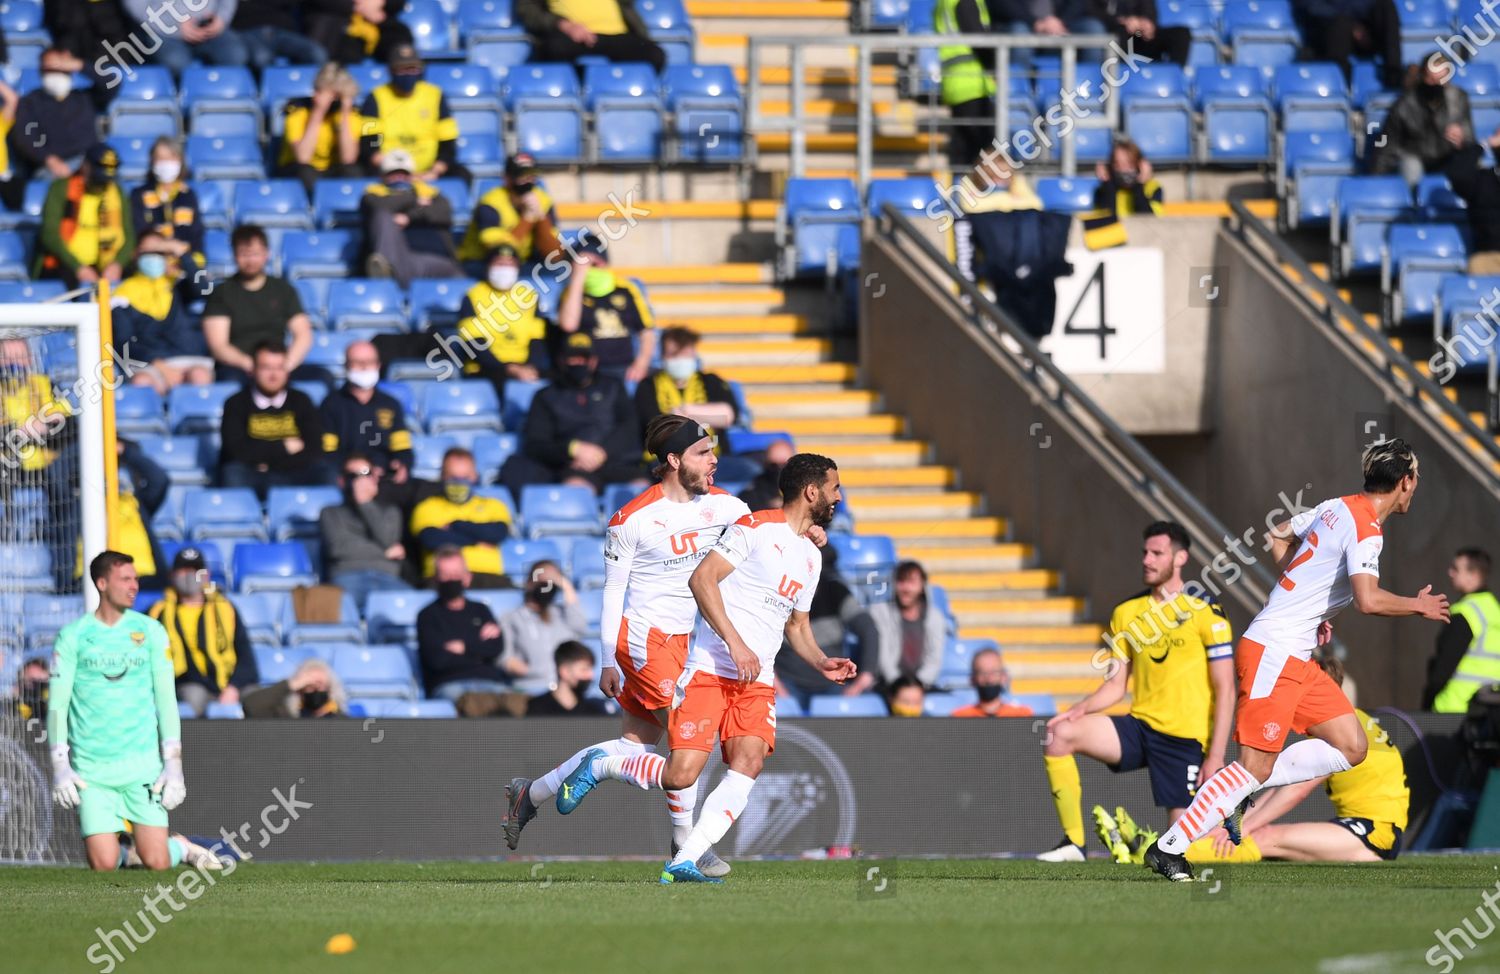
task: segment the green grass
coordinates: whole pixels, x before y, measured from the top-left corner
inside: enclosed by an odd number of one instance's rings
[[[643,862],[245,864],[191,901],[116,970],[144,974],[322,971],[351,972],[595,972],[683,970],[777,974],[808,970],[937,974],[948,971],[1256,972],[1324,971],[1334,974],[1424,971],[1436,928],[1449,929],[1474,916],[1483,892],[1500,882],[1500,857],[1410,858],[1382,865],[1261,864],[1232,867],[1216,895],[1208,884],[1169,884],[1137,868],[1099,862],[1057,866],[1024,861],[742,862],[724,887],[655,886],[658,865]],[[158,876],[135,871],[98,876],[77,869],[0,869],[0,970],[30,973],[104,970],[86,958],[97,928],[114,929],[137,912]],[[1500,934],[1455,968],[1459,973],[1500,970]],[[359,945],[351,955],[328,956],[323,945],[338,932],[351,934]],[[883,870],[868,884],[863,877],[876,865]]]

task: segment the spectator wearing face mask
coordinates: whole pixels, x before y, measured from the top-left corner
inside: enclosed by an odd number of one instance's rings
[[[414,47],[408,44],[397,47],[392,53],[389,63],[391,81],[374,89],[359,110],[365,120],[362,152],[372,170],[383,171],[384,154],[399,148],[410,154],[412,176],[427,183],[446,175],[469,180],[470,174],[456,160],[458,128],[441,89],[423,79],[423,64]]]
[[[503,501],[476,493],[479,479],[473,453],[455,446],[445,453],[441,467],[442,492],[420,502],[413,510],[410,527],[424,554],[423,578],[434,578],[438,549],[451,547],[460,552],[471,576],[465,583],[465,587],[499,588],[511,585],[505,577],[499,545],[511,535],[512,513]]]
[[[1405,89],[1390,110],[1381,126],[1384,144],[1379,150],[1373,170],[1378,173],[1399,173],[1414,187],[1424,175],[1443,171],[1452,156],[1462,147],[1475,141],[1469,100],[1466,91],[1452,82],[1455,72],[1454,64],[1444,55],[1434,52],[1409,69]]]
[[[890,717],[914,718],[923,716],[925,704],[925,689],[922,682],[911,676],[903,676],[894,681],[888,688],[885,695]]]
[[[365,266],[367,276],[374,278],[395,278],[404,289],[415,278],[449,278],[463,275],[456,257],[451,235],[452,209],[450,202],[434,187],[414,174],[415,164],[411,153],[403,149],[390,149],[381,154],[382,180],[367,187],[361,201],[361,209],[369,252]]]
[[[558,326],[564,336],[580,332],[589,334],[600,372],[630,382],[641,382],[648,375],[656,347],[656,332],[650,306],[634,282],[618,278],[610,269],[605,242],[596,234],[586,231],[580,234],[573,248],[575,258],[558,311]]]
[[[466,593],[472,581],[465,553],[454,547],[445,545],[432,554],[438,599],[419,612],[417,619],[418,653],[427,694],[456,702],[467,693],[503,693],[510,689],[509,681],[495,662],[505,648],[502,632],[489,607],[482,602],[467,600]]]
[[[1163,205],[1163,189],[1154,178],[1151,164],[1132,140],[1121,138],[1114,143],[1108,164],[1101,163],[1096,166],[1096,174],[1100,181],[1093,198],[1093,211],[1082,216],[1086,245],[1093,249],[1124,245],[1127,241],[1125,226],[1119,220],[1125,216],[1155,216],[1161,214]]]
[[[180,259],[192,254],[197,265],[202,266],[204,231],[196,193],[188,184],[184,166],[184,156],[181,144],[169,136],[161,136],[153,145],[150,156],[151,164],[146,182],[131,192],[132,222],[137,233],[143,236],[149,231],[159,234],[165,242],[164,251]]]
[[[522,261],[541,261],[561,247],[554,201],[548,192],[538,184],[535,163],[531,154],[516,153],[507,160],[503,184],[484,193],[475,205],[459,254],[464,261],[480,261],[500,247],[509,246]]]
[[[380,380],[381,362],[375,346],[368,341],[355,341],[346,348],[345,367],[346,382],[325,398],[319,407],[323,425],[323,442],[325,451],[333,462],[342,462],[341,458],[355,451],[367,456],[374,465],[384,470],[397,483],[405,483],[412,463],[412,439],[402,404],[396,398],[376,387]]]
[[[582,638],[588,632],[588,624],[580,606],[577,593],[571,582],[554,562],[543,560],[533,564],[529,572],[523,605],[502,616],[500,622],[505,641],[505,652],[498,665],[517,683],[542,689],[555,684],[558,678],[554,663],[554,652],[561,643]]]
[[[198,385],[211,383],[214,378],[214,364],[201,331],[188,308],[199,295],[193,279],[199,267],[191,253],[179,253],[172,241],[153,230],[142,234],[137,245],[134,271],[112,292],[112,331],[117,352],[125,365],[132,385],[150,385],[163,395],[171,388],[184,383]]]
[[[497,395],[503,402],[505,386],[512,379],[527,382],[538,381],[547,358],[545,321],[537,315],[538,294],[530,284],[520,281],[520,265],[518,251],[508,243],[500,243],[488,261],[485,280],[476,283],[466,294],[459,312],[458,344],[439,337],[439,344],[462,353],[457,358],[465,375],[485,377],[494,387]]]
[[[117,284],[134,255],[135,237],[129,206],[116,178],[119,159],[114,149],[102,143],[89,148],[81,165],[71,176],[50,183],[42,211],[39,253],[34,277],[62,280],[69,288],[97,282],[101,277]]]
[[[636,387],[635,401],[642,431],[657,416],[665,414],[681,416],[702,424],[719,437],[715,452],[722,452],[727,444],[723,433],[735,423],[739,413],[728,383],[717,375],[701,371],[697,350],[699,337],[690,327],[674,326],[663,331],[661,367]]]
[[[583,643],[571,640],[558,645],[553,655],[556,677],[548,692],[532,697],[527,706],[526,716],[598,716],[608,714],[608,709],[602,700],[585,697],[586,693],[595,681],[595,666],[593,654]]]
[[[344,496],[343,504],[323,508],[319,517],[320,534],[329,577],[333,583],[353,598],[362,615],[370,592],[411,588],[401,576],[406,560],[403,517],[399,508],[379,498],[382,469],[360,451],[351,451],[341,462],[339,484]]]
[[[68,180],[78,167],[87,151],[99,142],[97,126],[98,109],[87,92],[73,89],[72,72],[81,68],[82,62],[68,52],[55,48],[43,52],[40,62],[41,86],[23,95],[15,108],[15,122],[8,135],[13,183],[19,181],[20,190],[39,171],[58,181]]]
[[[348,698],[343,683],[325,660],[313,658],[302,662],[288,679],[246,693],[240,698],[245,718],[316,718],[342,716],[348,712]]]
[[[1025,717],[1034,716],[1031,707],[1007,702],[1004,698],[1008,692],[1010,679],[1001,655],[997,650],[988,649],[975,654],[971,662],[971,684],[978,694],[979,702],[953,711],[952,717]]]
[[[168,653],[174,668],[178,700],[188,705],[200,717],[210,702],[239,703],[241,690],[259,683],[259,675],[245,628],[241,624],[234,606],[211,582],[202,551],[194,547],[185,547],[178,552],[172,563],[170,583],[161,600],[150,608],[148,615],[162,624],[168,634]]]

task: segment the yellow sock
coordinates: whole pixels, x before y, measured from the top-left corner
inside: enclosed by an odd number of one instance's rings
[[[1082,795],[1081,781],[1075,759],[1071,756],[1054,757],[1044,756],[1051,792],[1060,822],[1069,841],[1081,847],[1085,846],[1085,833],[1081,807]]]
[[[1249,863],[1262,861],[1262,855],[1252,836],[1246,834],[1237,848],[1227,857],[1222,857],[1216,854],[1212,840],[1205,838],[1192,843],[1185,854],[1189,862],[1214,862]]]

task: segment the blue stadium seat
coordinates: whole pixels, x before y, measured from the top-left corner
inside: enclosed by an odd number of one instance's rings
[[[1416,63],[1433,50],[1435,38],[1450,33],[1453,11],[1444,0],[1396,0],[1395,4],[1400,23],[1402,62],[1406,64]]]
[[[829,534],[829,542],[838,554],[838,565],[840,573],[857,593],[866,599],[889,597],[891,574],[898,560],[895,543],[890,537],[882,535],[855,535],[836,532]]]
[[[1294,62],[1301,39],[1292,14],[1291,5],[1285,0],[1239,0],[1224,6],[1223,19],[1224,34],[1232,49],[1234,64],[1260,67],[1271,67]]]
[[[977,701],[977,692],[971,689],[948,692],[931,692],[925,695],[922,715],[932,717],[949,717],[957,709],[972,705]]]
[[[415,642],[416,615],[437,597],[433,591],[371,591],[366,604],[366,617],[368,636],[372,642]]]
[[[239,111],[247,108],[258,115],[260,110],[259,93],[253,76],[247,67],[227,67],[192,64],[183,73],[179,85],[182,107],[190,118],[201,113],[220,111]]]
[[[301,181],[294,179],[272,179],[262,182],[241,183],[236,186],[233,202],[235,222],[241,224],[256,224],[266,227],[312,230],[313,224],[308,197]]]
[[[1300,226],[1321,226],[1329,221],[1339,180],[1353,172],[1355,159],[1353,139],[1346,130],[1310,131],[1286,133],[1282,154],[1278,161],[1279,195],[1283,197],[1284,227],[1292,230]]]
[[[208,385],[179,385],[169,390],[167,401],[167,419],[174,434],[217,433],[221,429],[224,403],[242,387],[236,382],[219,382]]]
[[[172,484],[189,486],[204,485],[209,482],[203,447],[198,437],[192,436],[148,437],[139,435],[135,440],[167,474]]]
[[[1368,121],[1374,121],[1370,117],[1372,110],[1388,109],[1395,99],[1397,94],[1394,90],[1385,88],[1381,79],[1379,68],[1373,62],[1365,60],[1352,61],[1352,68],[1349,88],[1351,104],[1366,113]]]
[[[158,392],[151,386],[124,385],[115,390],[115,417],[118,434],[127,438],[139,435],[167,435],[169,431],[164,410],[164,401]],[[6,299],[0,292],[0,303],[5,303]]]
[[[491,430],[497,433],[501,431],[500,404],[493,387],[486,379],[458,379],[439,382],[426,383],[420,395],[420,411],[427,429],[430,433],[437,434],[459,430]]]
[[[272,684],[289,678],[304,661],[318,658],[318,654],[304,646],[292,648],[282,648],[264,645],[253,645],[257,667],[263,683]],[[236,596],[235,603],[238,608],[245,596]],[[262,595],[273,593],[256,593]]]
[[[161,137],[176,138],[179,134],[179,124],[171,116],[164,114],[129,113],[118,117],[110,125],[110,139],[141,139],[153,142]]]
[[[151,518],[150,529],[154,538],[160,542],[181,541],[184,536],[183,527],[183,510],[187,493],[196,488],[180,484],[170,484],[162,501]],[[161,438],[151,438],[159,443]]]
[[[580,536],[573,540],[570,555],[573,581],[579,589],[603,588],[605,578],[604,553],[605,540],[602,536]]]
[[[328,295],[335,278],[302,278],[292,282],[301,303],[304,313],[308,315],[315,329],[326,329],[328,320]]]
[[[51,44],[51,38],[46,28],[41,4],[23,0],[9,0],[0,6],[0,29],[3,29],[9,51],[10,65],[21,68],[35,68],[39,63],[41,53]]]
[[[694,36],[683,0],[638,0],[635,7],[645,22],[652,39],[662,47],[669,66],[688,65],[693,60]]]
[[[539,560],[552,560],[566,571],[568,566],[567,553],[559,542],[550,539],[524,540],[512,538],[502,543],[501,548],[503,571],[518,586],[528,581],[531,568]]]
[[[1500,68],[1490,63],[1470,63],[1459,68],[1452,82],[1465,91],[1469,97],[1471,105],[1479,104],[1492,105],[1500,98]]]
[[[487,108],[497,112],[501,110],[502,104],[495,87],[493,74],[480,64],[462,63],[429,64],[425,73],[426,80],[436,85],[446,97],[452,110],[456,113],[461,109]]]
[[[1381,291],[1388,296],[1387,323],[1401,325],[1414,318],[1431,319],[1443,277],[1453,273],[1462,273],[1465,269],[1467,248],[1460,230],[1452,224],[1395,223],[1390,226],[1381,255]]]
[[[1467,203],[1454,191],[1445,174],[1439,173],[1425,176],[1418,182],[1415,195],[1416,206],[1422,211],[1423,218],[1433,222],[1443,222],[1462,223],[1467,221]]]
[[[332,662],[333,669],[344,682],[351,696],[408,699],[415,699],[417,687],[410,660],[404,651],[394,646],[371,645],[367,646],[340,646],[335,650]]]
[[[478,178],[497,178],[503,175],[505,152],[500,134],[494,131],[460,135],[456,141],[455,152],[456,158]],[[544,139],[551,137],[545,131],[536,137]]]
[[[315,232],[295,231],[287,233],[282,241],[283,259],[283,276],[293,280],[303,277],[329,277],[340,278],[349,276],[349,268],[355,264],[359,250],[359,234],[349,230],[324,230]]]
[[[211,701],[206,706],[204,716],[208,719],[244,719],[243,708],[239,702],[227,703],[216,701]]]
[[[828,271],[847,270],[858,266],[861,210],[859,193],[852,180],[836,178],[830,179],[792,178],[787,181],[784,204],[778,212],[777,243],[785,250],[784,269],[787,276],[820,275]]]
[[[407,332],[407,317],[404,307],[404,296],[397,282],[391,279],[350,278],[332,281],[328,293],[327,321],[334,330],[344,330],[352,328],[367,329],[379,332]]]
[[[950,638],[946,646],[942,665],[936,685],[944,688],[955,689],[969,686],[973,655],[987,649],[999,650],[998,644],[989,639],[968,639]]]
[[[443,177],[433,181],[432,186],[450,202],[453,213],[452,226],[455,233],[461,237],[471,217],[472,207],[468,184],[462,179],[454,177]]]
[[[1072,213],[1080,213],[1093,209],[1093,198],[1099,182],[1096,177],[1046,177],[1036,180],[1036,189],[1044,209],[1048,210]]]
[[[150,114],[164,114],[176,120],[180,128],[180,117],[177,106],[177,89],[170,72],[160,65],[149,64],[135,67],[132,71],[132,76],[125,77],[120,83],[109,107],[109,116],[112,123],[122,115],[135,113]],[[7,3],[6,7],[15,5]]]
[[[201,488],[187,494],[184,501],[184,515],[185,536],[191,541],[222,537],[254,536],[264,541],[268,538],[260,502],[251,488]]]
[[[40,280],[38,281],[14,281],[0,282],[0,303],[31,303],[36,304],[45,303],[65,293],[66,287],[63,282],[55,280]]]
[[[229,539],[186,542],[180,540],[160,542],[164,565],[170,565],[179,550],[185,547],[192,547],[198,550],[203,556],[206,568],[212,581],[220,587],[227,587],[226,563],[221,545],[225,544]]]
[[[1193,123],[1192,110],[1185,96],[1157,100],[1138,99],[1124,107],[1126,132],[1153,164],[1181,164],[1194,160]]]
[[[1194,80],[1194,100],[1204,119],[1204,160],[1226,164],[1260,163],[1270,159],[1275,122],[1272,107],[1265,95],[1265,78],[1258,69],[1239,66],[1204,66],[1197,68]]]
[[[319,68],[311,65],[270,65],[263,70],[260,89],[261,103],[267,119],[271,136],[281,136],[284,131],[284,111],[287,103],[300,98],[309,98],[313,93],[313,83]]]
[[[620,510],[640,493],[639,489],[629,484],[614,484],[605,487],[601,496],[601,514],[606,524],[613,515]]]
[[[892,203],[899,209],[912,214],[919,213],[925,215],[934,204],[942,206],[942,198],[934,181],[924,177],[912,177],[901,179],[875,179],[870,181],[867,191],[867,206],[871,214],[879,214],[885,203]]]
[[[523,488],[520,500],[521,508],[525,513],[527,537],[534,539],[555,535],[597,535],[601,529],[597,499],[589,487],[557,485],[530,485]]]
[[[473,451],[483,479],[491,481],[497,477],[500,467],[519,449],[519,439],[515,433],[505,433],[497,434],[481,433],[473,438],[469,448]],[[507,504],[512,510],[516,510],[514,503],[508,500]]]
[[[234,601],[239,625],[244,627],[252,645],[279,648],[282,644],[282,621],[289,606],[290,598],[288,593],[263,591],[236,595]],[[279,676],[269,676],[263,668],[260,672],[262,682],[271,683],[285,677]],[[263,659],[258,652],[257,660]]]
[[[258,180],[266,178],[260,142],[252,138],[213,138],[191,134],[186,141],[186,164],[198,179],[249,179]]]
[[[372,698],[350,700],[350,717],[371,717],[395,719],[450,719],[459,717],[454,704],[445,699],[404,700]]]
[[[313,335],[313,341],[306,361],[329,372],[336,380],[342,380],[345,374],[344,361],[347,346],[357,340],[368,340],[377,333],[355,330],[341,332],[316,331]]]
[[[416,406],[416,400],[412,385],[406,381],[396,380],[381,380],[376,387],[381,391],[395,398],[407,416],[415,416]]]
[[[361,225],[360,204],[366,188],[372,184],[371,179],[355,178],[325,178],[317,181],[313,192],[312,206],[315,219],[319,228],[354,227]]]
[[[237,592],[268,590],[289,590],[299,586],[317,584],[318,578],[305,547],[297,542],[273,542],[263,544],[243,543],[236,546],[231,561],[233,582]]]
[[[289,599],[284,612],[282,627],[284,641],[291,646],[320,642],[364,643],[364,633],[357,607],[352,595],[344,593],[340,600],[339,618],[335,622],[297,622]]]
[[[369,60],[355,64],[344,65],[358,86],[361,96],[369,94],[376,88],[389,83],[390,75],[388,67],[384,64]]]
[[[1274,97],[1282,118],[1283,131],[1312,130],[1333,130],[1341,126],[1347,128],[1351,110],[1342,73],[1336,65],[1325,63],[1299,63],[1276,67],[1273,78]]]
[[[1210,4],[1196,0],[1163,0],[1158,5],[1158,25],[1162,27],[1188,27],[1192,34],[1192,41],[1187,64],[1195,68],[1211,67],[1219,62],[1219,33],[1216,10]]]
[[[79,595],[56,595],[37,592],[24,595],[20,604],[20,618],[25,628],[27,646],[34,648],[46,647],[50,649],[59,631],[76,620],[84,611],[83,597]]]
[[[318,522],[321,511],[326,507],[339,505],[343,499],[340,490],[332,486],[309,486],[303,487],[286,486],[270,488],[267,495],[267,519],[270,526],[271,540],[286,541],[302,537],[317,537],[319,533]]]
[[[865,693],[854,696],[830,695],[811,696],[808,711],[808,717],[886,717],[889,713],[886,703],[880,695],[872,693]]]
[[[295,380],[291,382],[291,387],[307,396],[315,407],[320,406],[328,393],[328,387],[326,383],[320,380],[307,379],[309,380]]]
[[[502,417],[504,428],[519,431],[524,429],[526,417],[529,411],[531,403],[535,395],[548,384],[542,381],[532,382],[508,381],[504,388],[504,403]]]
[[[178,704],[179,717],[183,720],[190,720],[197,719],[196,714],[192,706],[185,702],[180,701]]]
[[[475,46],[495,41],[512,42],[525,39],[525,30],[514,20],[512,0],[460,0],[457,13],[458,34],[467,42],[471,62]]]
[[[144,136],[123,135],[106,140],[116,151],[119,159],[118,178],[125,181],[137,181],[144,178],[149,168],[150,147],[155,140],[155,136]]]
[[[583,109],[573,67],[560,64],[527,64],[513,68],[506,77],[504,92],[506,104],[515,114],[515,135],[518,151],[530,152],[539,162],[561,164],[581,163],[583,154]]]
[[[649,64],[631,63],[609,63],[585,68],[583,91],[586,108],[595,115],[593,157],[604,163],[656,162],[662,155],[663,107],[658,91],[658,76]]]
[[[228,113],[216,112],[197,116],[192,123],[191,134],[204,138],[261,139],[261,121],[258,116],[240,112]]]
[[[1142,101],[1151,102],[1187,98],[1188,90],[1186,74],[1181,66],[1165,62],[1141,65],[1135,72],[1126,74],[1125,82],[1119,90],[1123,105],[1129,105]]]
[[[460,56],[462,52],[454,49],[453,29],[448,10],[436,0],[409,0],[400,16],[401,22],[411,30],[414,44],[419,54],[428,59],[442,59]]]
[[[526,63],[531,55],[530,39],[523,30],[519,30],[505,38],[497,37],[469,43],[468,60],[489,70],[498,85],[502,83],[512,67]]]
[[[456,325],[463,299],[474,283],[466,278],[444,279],[413,279],[409,292],[410,316],[415,331],[424,332],[433,327],[445,327]]]
[[[1377,271],[1381,265],[1380,253],[1387,224],[1416,212],[1411,204],[1411,191],[1401,176],[1384,176],[1349,176],[1341,179],[1335,192],[1334,207],[1330,220],[1331,263],[1335,277]]]
[[[192,179],[190,184],[198,200],[200,218],[206,231],[223,231],[221,238],[224,244],[224,253],[228,253],[228,232],[233,226],[233,217],[231,205],[232,189],[237,183],[221,180],[208,180]],[[209,270],[212,274],[212,263]],[[232,253],[230,256],[232,266]]]
[[[442,456],[449,448],[459,445],[456,437],[449,435],[441,436],[414,434],[412,438],[413,464],[411,474],[420,479],[436,480],[439,476]]]
[[[1441,337],[1446,331],[1448,326],[1456,317],[1480,313],[1484,302],[1492,292],[1500,288],[1500,275],[1477,275],[1458,274],[1445,277],[1441,283],[1433,311],[1435,337]]]

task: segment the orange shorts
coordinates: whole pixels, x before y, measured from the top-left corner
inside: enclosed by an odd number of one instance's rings
[[[711,751],[716,732],[720,740],[721,754],[728,761],[724,748],[729,739],[746,736],[757,737],[766,742],[768,754],[774,751],[776,718],[775,713],[775,692],[772,686],[758,682],[746,683],[698,671],[687,685],[684,700],[672,714],[668,730],[671,750]]]
[[[620,628],[616,651],[616,661],[622,671],[622,689],[617,699],[622,709],[644,720],[656,721],[656,711],[671,708],[676,685],[685,667],[689,646],[690,634],[668,635],[657,629],[624,619]]]
[[[1268,653],[1265,646],[1249,639],[1241,638],[1234,653],[1239,690],[1236,723],[1236,740],[1242,745],[1273,753],[1280,752],[1290,731],[1302,733],[1308,728],[1354,711],[1341,689],[1315,662],[1275,652]]]

